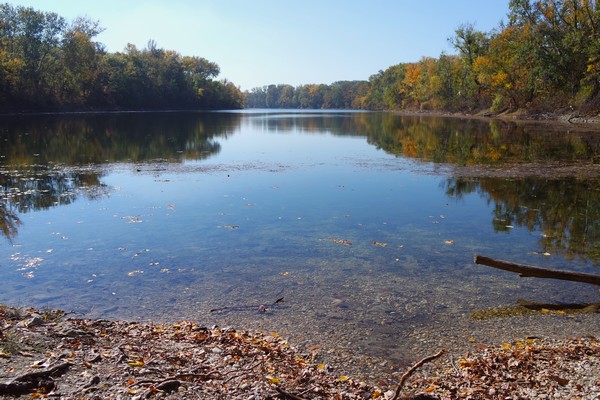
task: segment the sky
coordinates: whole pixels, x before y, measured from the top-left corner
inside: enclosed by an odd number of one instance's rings
[[[456,52],[447,41],[461,24],[471,23],[477,30],[488,32],[499,26],[500,21],[506,20],[509,0],[247,0],[16,0],[7,2],[15,6],[32,7],[37,10],[55,12],[69,21],[82,16],[98,21],[105,30],[93,40],[103,43],[109,52],[121,52],[129,42],[141,49],[145,48],[149,40],[154,40],[159,48],[176,51],[184,56],[200,56],[218,64],[221,72],[218,79],[228,79],[245,91],[270,84],[290,84],[294,86],[316,83],[330,84],[342,80],[366,80],[372,75],[397,63],[418,61],[423,57],[439,57],[441,53],[452,54]]]

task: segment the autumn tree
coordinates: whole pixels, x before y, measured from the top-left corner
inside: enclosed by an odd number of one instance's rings
[[[175,51],[162,49],[151,39],[144,50],[130,44],[122,52],[107,53],[102,44],[94,41],[94,37],[103,31],[99,23],[87,18],[78,18],[70,23],[55,13],[37,11],[32,8],[18,7],[6,3],[0,5],[0,103],[5,111],[14,110],[36,111],[43,110],[87,109],[170,109],[215,108],[222,104],[238,107],[243,107],[244,96],[238,87],[227,81],[214,81],[219,73],[218,65],[200,57],[184,57]]]
[[[98,22],[85,18],[78,18],[70,24],[63,34],[60,49],[60,55],[62,83],[58,94],[62,103],[81,105],[89,101],[91,96],[100,96],[98,81],[99,64],[104,53],[102,46],[98,43],[92,41],[93,38],[103,31]],[[99,100],[96,97],[93,101]]]
[[[531,40],[523,43],[535,57],[537,64],[534,72],[543,85],[544,89],[563,96],[572,98],[580,92],[583,84],[589,84],[587,95],[593,97],[598,94],[598,50],[600,15],[600,8],[595,0],[547,0],[541,1],[511,0],[509,4],[509,26],[530,31]]]
[[[473,24],[462,24],[455,31],[455,35],[448,40],[458,52],[459,57],[463,62],[463,68],[457,71],[460,84],[460,96],[465,99],[465,103],[470,108],[476,108],[482,97],[482,84],[474,70],[474,65],[477,59],[487,54],[490,42],[488,34],[476,30]]]

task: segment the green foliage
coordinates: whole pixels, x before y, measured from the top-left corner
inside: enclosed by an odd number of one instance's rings
[[[316,109],[364,109],[364,99],[368,90],[368,83],[364,81],[339,81],[328,85],[321,84],[319,85],[311,84],[299,86],[295,88],[293,86],[284,84],[274,85],[274,84],[262,87],[254,88],[246,95],[246,107],[251,108]]]
[[[438,58],[424,58],[417,62],[394,65],[371,76],[368,81],[338,81],[330,85],[310,84],[295,87],[285,84],[269,85],[243,93],[232,82],[215,80],[219,73],[218,65],[203,58],[183,56],[174,51],[161,49],[151,40],[143,50],[129,44],[123,52],[109,53],[93,38],[103,30],[97,22],[83,17],[69,23],[56,14],[0,3],[0,105],[4,111],[84,109],[126,109],[141,110],[164,109],[250,108],[357,109],[383,110],[388,109],[436,110],[476,112],[488,108],[495,112],[520,110],[537,111],[579,108],[590,112],[600,110],[600,6],[596,0],[510,0],[507,21],[491,32],[480,32],[471,24],[460,24],[449,41],[456,50],[456,55],[441,54]]]
[[[140,110],[163,109],[191,109],[242,108],[245,95],[229,81],[214,81],[219,73],[218,65],[200,57],[182,56],[175,51],[158,48],[156,43],[151,40],[145,49],[140,50],[130,44],[120,53],[107,53],[102,44],[92,40],[103,30],[97,21],[79,17],[70,23],[56,14],[37,11],[32,8],[15,7],[7,3],[0,5],[0,105],[4,111],[24,111],[86,109],[119,109]]]
[[[578,106],[588,112],[600,110],[600,5],[594,0],[510,0],[509,5],[508,23],[499,25],[497,29],[489,33],[476,30],[473,24],[460,24],[449,41],[456,51],[456,55],[441,54],[438,58],[424,58],[417,62],[394,65],[371,76],[367,82],[356,82],[351,86],[335,83],[331,85],[305,85],[294,89],[294,96],[289,96],[293,88],[283,84],[254,89],[249,93],[247,107],[317,108],[361,108],[375,110],[395,109],[475,112],[486,109],[496,112],[523,110],[531,112],[570,110]],[[285,86],[287,95],[280,96]]]

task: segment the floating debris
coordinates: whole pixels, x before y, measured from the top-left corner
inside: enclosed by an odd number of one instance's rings
[[[533,251],[531,254],[547,256],[551,256],[551,253],[547,252],[545,252]]]
[[[223,225],[225,226],[221,226],[221,228],[226,229],[238,229],[241,227],[238,225]]]
[[[328,239],[321,239],[323,240],[330,241],[336,244],[341,244],[347,246],[352,246],[352,242],[346,239],[330,238],[326,238]]]

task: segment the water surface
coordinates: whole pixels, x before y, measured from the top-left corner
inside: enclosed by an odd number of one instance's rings
[[[474,253],[549,267],[600,274],[599,134],[543,126],[448,118],[398,116],[390,113],[256,111],[252,112],[75,115],[3,118],[0,122],[0,272],[3,284],[0,301],[9,304],[66,309],[93,317],[164,321],[190,319],[205,323],[279,332],[328,362],[359,373],[391,371],[441,346],[465,350],[473,341],[493,343],[516,336],[598,334],[597,315],[556,314],[474,320],[471,313],[514,305],[518,299],[550,304],[598,302],[597,288],[568,282],[524,279],[509,273],[472,264]],[[283,296],[285,302],[269,305]]]

